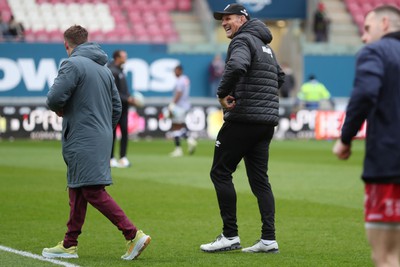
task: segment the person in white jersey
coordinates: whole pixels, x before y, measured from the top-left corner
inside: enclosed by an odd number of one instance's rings
[[[197,145],[197,141],[193,137],[189,136],[188,131],[186,127],[185,121],[187,113],[191,107],[190,96],[190,79],[183,72],[183,67],[179,65],[175,67],[174,72],[177,78],[172,101],[168,107],[170,117],[172,121],[172,131],[174,139],[175,148],[170,154],[171,157],[179,157],[183,156],[183,151],[181,145],[181,138],[187,138],[188,146],[188,153],[193,154]]]

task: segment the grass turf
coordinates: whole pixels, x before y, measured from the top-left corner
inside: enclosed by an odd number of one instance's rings
[[[221,231],[221,222],[214,189],[209,177],[213,151],[213,141],[201,140],[195,155],[169,159],[168,154],[173,148],[172,142],[163,140],[129,142],[128,157],[134,165],[130,169],[112,169],[114,184],[106,189],[137,226],[152,237],[152,243],[135,262],[124,262],[119,258],[124,252],[124,239],[117,229],[93,207],[89,207],[86,221],[79,239],[79,259],[63,260],[81,266],[127,266],[133,264],[143,266],[255,266],[259,265],[276,266],[372,266],[369,248],[364,234],[362,205],[363,195],[363,185],[360,179],[363,151],[363,142],[358,141],[353,144],[353,157],[346,162],[337,160],[331,153],[332,141],[273,141],[271,145],[269,173],[276,201],[276,230],[280,254],[246,254],[239,251],[209,254],[199,251],[199,245],[213,240]],[[66,169],[61,154],[61,143],[56,141],[19,141],[10,142],[2,140],[0,144],[0,245],[40,255],[43,248],[56,245],[63,238],[69,211],[65,177]],[[251,246],[260,237],[260,220],[256,200],[249,189],[244,166],[241,162],[234,176],[234,181],[238,194],[238,223],[242,246]],[[20,256],[0,250],[0,266],[52,266],[52,264]]]

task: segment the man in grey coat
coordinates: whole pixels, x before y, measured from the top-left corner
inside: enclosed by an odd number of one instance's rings
[[[85,28],[76,25],[71,27],[64,32],[64,44],[69,58],[63,62],[54,83],[47,96],[47,103],[50,109],[63,118],[62,137],[62,152],[67,168],[67,179],[69,191],[70,217],[67,223],[68,229],[63,240],[57,246],[43,249],[42,256],[49,258],[77,258],[77,240],[84,222],[88,203],[95,207],[115,225],[123,234],[127,242],[127,251],[121,258],[125,260],[131,260],[137,258],[143,250],[150,242],[151,238],[135,227],[118,205],[106,191],[105,186],[112,184],[109,160],[111,152],[113,137],[113,131],[121,115],[121,101],[111,72],[106,65],[108,57],[98,44],[88,42],[88,33]]]

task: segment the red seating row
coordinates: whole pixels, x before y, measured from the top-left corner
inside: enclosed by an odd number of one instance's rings
[[[112,43],[114,42],[123,43],[127,42],[132,43],[164,43],[175,42],[179,39],[177,35],[168,35],[170,36],[162,35],[151,35],[140,33],[133,34],[131,33],[123,34],[119,34],[113,31],[112,32],[104,33],[100,31],[90,32],[90,41],[105,43]],[[45,31],[45,30],[33,32],[28,30],[26,31],[25,40],[28,42],[42,42],[46,43],[53,42],[63,42],[63,33],[60,31]]]
[[[107,4],[111,15],[114,20],[116,25],[114,30],[100,29],[98,32],[94,26],[90,34],[91,39],[100,42],[146,42],[165,43],[178,41],[179,37],[174,27],[170,13],[171,11],[186,12],[192,10],[192,0],[35,0],[36,5],[47,4],[57,4],[61,3],[66,4],[95,4],[100,3]],[[53,28],[47,27],[46,30],[39,27],[31,28],[29,24],[26,31],[26,40],[33,42],[57,42],[62,41],[62,29],[52,30]],[[13,13],[12,12],[8,3],[14,0],[0,0],[0,12],[5,20]],[[111,24],[106,24],[109,29]]]

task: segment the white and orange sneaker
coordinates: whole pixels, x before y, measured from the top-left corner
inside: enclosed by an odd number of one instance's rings
[[[120,259],[127,260],[132,260],[137,258],[148,245],[151,241],[151,237],[145,234],[144,234],[142,230],[138,230],[136,234],[135,238],[131,240],[127,241],[126,248],[126,253],[120,257],[122,258]]]

